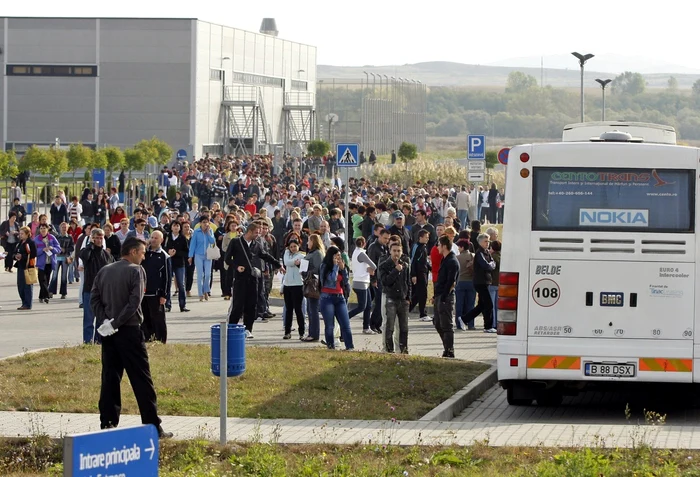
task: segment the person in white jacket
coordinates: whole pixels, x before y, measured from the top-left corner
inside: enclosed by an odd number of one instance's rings
[[[363,312],[363,334],[376,334],[370,327],[370,323],[372,304],[369,287],[370,283],[370,278],[375,272],[377,268],[376,264],[367,256],[365,248],[366,242],[364,237],[360,237],[355,240],[355,248],[351,260],[353,276],[353,282],[352,287],[357,297],[358,303],[356,307],[349,311],[349,319]]]

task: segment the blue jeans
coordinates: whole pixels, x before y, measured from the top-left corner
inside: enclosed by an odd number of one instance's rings
[[[67,295],[67,289],[68,271],[71,266],[67,264],[66,260],[57,260],[56,270],[54,272],[50,283],[49,290],[50,294],[57,294],[58,285],[58,281],[59,269],[60,271],[61,278],[60,293],[62,295]]]
[[[320,326],[319,307],[319,303],[320,299],[306,298],[307,306],[307,313],[309,325],[308,326],[308,336],[315,339],[319,339],[320,335]]]
[[[466,229],[469,225],[469,217],[468,210],[458,210],[457,212],[457,216],[461,224],[462,229]]]
[[[95,317],[90,305],[90,300],[91,292],[83,292],[82,296],[83,298],[83,340],[84,344],[98,343],[101,343],[101,339],[100,335],[95,333]]]
[[[337,317],[341,330],[341,335],[343,336],[346,349],[350,350],[354,348],[346,301],[342,294],[334,294],[322,293],[320,299],[320,307],[325,326],[325,338],[328,349],[335,349],[334,336],[334,328],[335,320]]]
[[[205,255],[195,255],[194,258],[195,268],[197,272],[197,276],[198,296],[202,296],[206,293],[210,293],[210,285],[212,269],[212,260],[207,260]]]
[[[475,307],[476,293],[472,281],[458,281],[455,289],[456,293],[456,319],[460,319]],[[469,328],[475,328],[474,320],[464,324]]]
[[[353,289],[357,297],[358,301],[357,305],[354,309],[349,312],[349,318],[352,318],[360,313],[363,313],[363,329],[370,329],[370,320],[371,316],[372,304],[370,297],[370,293],[369,289]]]
[[[489,285],[488,289],[493,303],[493,314],[492,312],[493,320],[493,328],[496,328],[497,324],[497,319],[498,297],[498,286],[493,285]]]
[[[21,300],[22,307],[31,309],[32,305],[33,297],[33,285],[27,285],[25,281],[24,268],[19,268],[16,270],[17,274],[17,284],[19,296]]]
[[[181,310],[186,307],[185,277],[186,267],[182,267],[172,268],[176,280],[176,284],[178,291],[178,298],[179,306]],[[167,304],[170,308],[170,297]]]

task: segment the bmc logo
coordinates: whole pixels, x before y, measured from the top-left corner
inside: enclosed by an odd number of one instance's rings
[[[623,227],[627,226],[632,227],[648,227],[649,219],[649,215],[648,210],[601,209],[580,209],[579,214],[579,226],[600,226]]]

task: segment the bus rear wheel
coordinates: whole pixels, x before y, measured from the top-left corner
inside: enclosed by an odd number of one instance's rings
[[[554,390],[547,390],[538,395],[536,399],[538,406],[556,407],[562,404],[563,400],[563,396],[561,392]]]
[[[507,397],[507,401],[509,405],[518,406],[527,406],[531,405],[533,400],[528,398],[521,397],[518,391],[518,387],[514,384],[510,384],[506,389]]]

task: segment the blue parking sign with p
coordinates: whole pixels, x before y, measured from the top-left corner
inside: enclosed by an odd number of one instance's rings
[[[484,135],[469,135],[467,142],[467,156],[468,160],[485,160],[485,152],[486,144]]]

